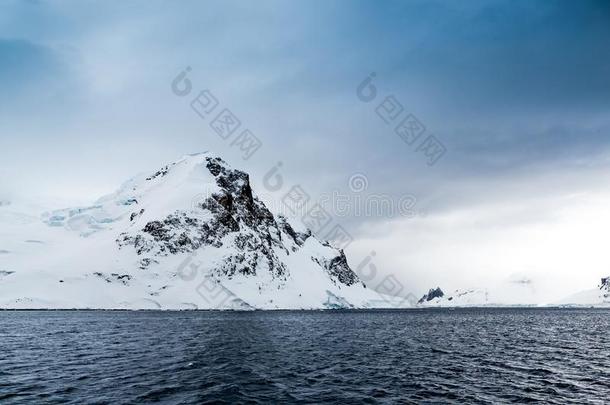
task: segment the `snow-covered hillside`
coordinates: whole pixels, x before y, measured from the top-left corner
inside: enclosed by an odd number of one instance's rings
[[[292,309],[393,307],[389,300],[366,287],[350,268],[343,252],[315,238],[308,230],[295,227],[282,217],[275,217],[253,193],[247,174],[229,167],[223,160],[206,153],[187,156],[149,175],[131,179],[113,194],[102,198],[90,206],[46,212],[41,218],[19,212],[9,203],[0,208],[0,308],[247,309]]]
[[[539,305],[541,300],[537,293],[538,287],[536,283],[528,278],[516,277],[512,277],[488,288],[474,288],[445,292],[439,287],[432,289],[419,300],[418,305],[422,307],[486,307],[525,306],[535,306]]]
[[[542,301],[539,294],[542,286],[530,279],[526,278],[513,277],[489,288],[477,288],[445,292],[438,287],[430,289],[428,293],[424,294],[418,302],[418,307],[498,307],[531,306],[551,307],[562,306],[587,307],[610,307],[610,277],[602,278],[597,288],[580,292],[558,301]]]
[[[597,288],[580,292],[563,299],[555,304],[562,306],[571,306],[602,307],[610,307],[610,277],[604,277]]]

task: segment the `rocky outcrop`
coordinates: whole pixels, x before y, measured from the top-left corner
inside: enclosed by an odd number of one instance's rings
[[[150,181],[156,179],[156,178],[166,176],[169,171],[170,165],[167,165],[149,177],[146,178],[147,181]],[[174,162],[171,166],[175,165],[175,163]]]
[[[312,257],[312,260],[324,268],[335,284],[339,283],[350,286],[358,282],[359,280],[357,276],[348,265],[346,257],[343,251],[341,250],[339,255],[329,260],[322,258]]]
[[[444,296],[444,292],[440,289],[440,287],[435,288],[437,289],[430,289],[429,292],[423,295],[418,302],[418,304],[421,304],[432,300],[436,298],[441,298]]]
[[[610,277],[605,277],[601,279],[600,287],[599,288],[601,291],[604,298],[605,299],[610,299]]]

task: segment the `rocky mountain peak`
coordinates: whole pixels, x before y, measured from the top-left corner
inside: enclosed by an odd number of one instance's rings
[[[444,295],[444,293],[439,286],[438,288],[433,288],[428,291],[428,293],[424,294],[421,299],[417,302],[420,304],[425,302],[430,301],[436,298],[442,298]]]
[[[214,272],[219,276],[232,277],[236,275],[246,275],[253,276],[268,272],[274,279],[285,280],[290,276],[290,270],[281,256],[289,256],[299,251],[312,236],[311,231],[296,232],[284,216],[275,217],[253,192],[248,173],[231,168],[222,158],[205,154],[186,158],[186,163],[194,168],[201,167],[208,171],[214,184],[209,193],[200,194],[194,200],[190,210],[177,210],[164,217],[147,221],[142,228],[121,233],[116,242],[121,249],[132,247],[141,258],[140,265],[144,269],[158,262],[159,258],[182,253],[191,253],[207,247],[223,248],[225,253],[215,266]],[[340,285],[350,286],[360,281],[348,264],[344,252],[333,248],[326,243],[315,240],[329,255],[311,255],[310,260],[323,269],[334,282]],[[177,164],[166,165],[145,180],[165,178]]]

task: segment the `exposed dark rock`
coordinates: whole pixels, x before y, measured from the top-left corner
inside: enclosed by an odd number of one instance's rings
[[[140,260],[140,269],[144,270],[145,269],[152,263],[157,263],[158,265],[158,261],[148,258],[144,258]]]
[[[341,283],[350,286],[359,281],[357,276],[348,265],[346,257],[343,251],[341,250],[339,255],[329,261],[313,257],[312,260],[317,263],[325,269],[333,281]]]
[[[604,298],[610,298],[610,277],[604,277],[606,278],[602,278],[601,281],[600,289],[603,293]]]
[[[435,288],[437,289],[430,289],[428,293],[423,295],[421,299],[417,302],[420,304],[425,302],[430,301],[436,298],[440,298],[444,296],[444,294],[440,287]]]
[[[158,177],[162,177],[166,175],[169,171],[169,166],[166,166],[164,167],[151,176],[146,178],[147,181],[150,181]],[[176,164],[174,163],[173,163],[172,166]]]
[[[121,274],[115,273],[111,273],[111,276],[115,278],[117,280],[121,282],[125,285],[128,285],[128,283],[132,278],[132,276],[127,274],[119,275]]]
[[[135,212],[130,215],[130,221],[132,221],[136,218],[144,213],[145,211],[146,210],[142,209],[137,213]]]
[[[108,276],[105,274],[101,272],[94,272],[93,274],[98,277],[102,279],[108,283],[112,283],[115,281],[120,282],[125,285],[128,285],[130,280],[132,279],[132,276],[127,274],[123,274],[123,275],[116,273],[112,273]],[[60,280],[61,283],[64,280]]]
[[[284,216],[280,215],[279,214],[277,222],[281,230],[285,232],[294,241],[297,246],[302,246],[307,239],[312,235],[311,230],[306,233],[296,232],[288,222]],[[296,251],[297,247],[293,247],[293,251]]]

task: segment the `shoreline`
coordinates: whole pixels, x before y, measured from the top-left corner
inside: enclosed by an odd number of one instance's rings
[[[510,309],[533,310],[580,310],[587,309],[610,310],[610,306],[565,305],[539,306],[513,305],[515,306],[473,306],[451,307],[424,307],[402,308],[351,308],[329,309],[258,309],[246,310],[224,309],[125,309],[113,308],[109,309],[95,308],[0,308],[0,312],[161,312],[165,313],[172,312],[217,312],[221,313],[228,312],[242,313],[261,312],[383,312],[416,311],[428,310],[437,311],[472,310],[497,310]]]

